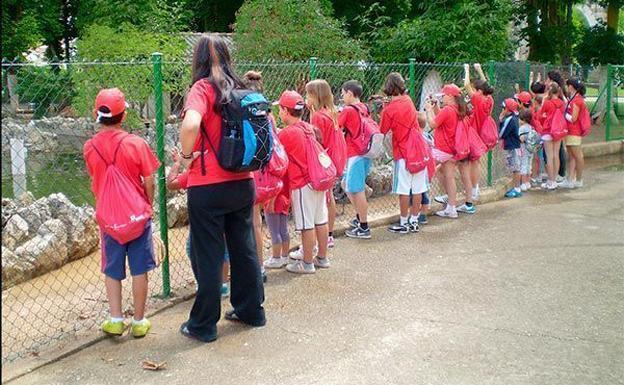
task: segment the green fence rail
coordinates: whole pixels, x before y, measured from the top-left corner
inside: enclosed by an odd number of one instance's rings
[[[118,87],[125,92],[129,105],[125,128],[145,138],[155,151],[162,165],[158,168],[154,228],[162,241],[164,258],[161,267],[150,274],[150,310],[163,306],[169,297],[178,297],[194,292],[194,280],[185,251],[188,218],[184,193],[167,192],[165,184],[166,167],[172,163],[168,152],[178,144],[178,128],[185,95],[191,83],[190,61],[169,61],[156,52],[145,60],[121,62],[79,62],[38,65],[2,61],[2,295],[2,363],[9,362],[83,333],[93,333],[108,310],[99,268],[99,232],[92,217],[94,202],[82,155],[82,146],[96,131],[92,116],[93,102],[99,88]],[[418,109],[422,111],[425,98],[439,91],[442,84],[452,82],[462,85],[464,76],[462,63],[420,63],[406,58],[406,63],[332,62],[312,58],[301,62],[235,63],[240,75],[249,70],[262,71],[266,96],[274,101],[284,89],[294,89],[303,94],[305,85],[310,79],[323,78],[330,83],[338,102],[342,83],[353,78],[364,85],[363,101],[371,101],[372,116],[378,117],[378,111],[371,97],[380,94],[387,74],[396,70],[407,79],[409,92]],[[588,140],[615,140],[624,138],[624,66],[587,67],[571,66],[557,67],[546,64],[522,62],[487,62],[483,67],[496,90],[494,115],[498,115],[502,100],[515,94],[517,87],[528,89],[530,74],[545,76],[547,71],[554,69],[583,78],[588,86],[587,99],[597,124]],[[387,156],[375,162],[372,175],[367,182],[370,187],[370,218],[399,213],[396,199],[389,195],[391,184],[391,159]],[[493,186],[506,175],[503,152],[497,147],[482,159],[481,185]],[[339,186],[333,191],[339,203],[337,226],[346,225],[354,213],[344,194]],[[129,285],[124,286],[124,304],[132,303]],[[442,191],[434,180],[432,195]],[[392,147],[387,137],[388,154]]]

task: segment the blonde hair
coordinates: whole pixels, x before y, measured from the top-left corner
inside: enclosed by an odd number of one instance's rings
[[[309,106],[311,112],[315,113],[324,108],[327,110],[333,122],[335,127],[337,127],[337,117],[338,113],[334,103],[334,97],[330,86],[326,80],[322,79],[318,79],[310,81],[306,84],[305,89],[306,93],[312,98],[312,105]]]
[[[262,76],[261,72],[255,71],[250,70],[245,73],[242,80],[245,86],[249,89],[259,92],[263,92],[263,83]]]

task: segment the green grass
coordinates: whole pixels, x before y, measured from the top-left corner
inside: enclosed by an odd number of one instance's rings
[[[53,193],[61,192],[67,196],[74,204],[81,205],[86,203],[94,205],[94,199],[90,187],[90,179],[85,169],[84,161],[81,154],[68,154],[58,155],[53,158],[44,158],[38,153],[36,156],[29,157],[27,161],[27,189],[37,198],[47,196]],[[2,198],[13,198],[13,191],[10,160],[3,158],[2,165]]]

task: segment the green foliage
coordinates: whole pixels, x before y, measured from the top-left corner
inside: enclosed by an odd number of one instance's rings
[[[236,11],[243,5],[243,0],[230,0],[226,1],[220,0],[205,0],[194,2],[190,1],[188,6],[192,13],[192,23],[195,31],[231,32],[231,26],[235,21]]]
[[[237,58],[245,60],[263,61],[268,59],[299,60],[305,60],[312,56],[328,60],[352,60],[366,57],[366,53],[358,41],[348,37],[342,23],[331,17],[327,10],[328,6],[321,6],[319,0],[248,0],[238,11],[236,20],[234,37]]]
[[[70,72],[57,66],[51,67],[24,66],[16,68],[17,86],[17,92],[20,98],[20,103],[33,103],[35,107],[34,117],[39,118],[45,115],[52,105],[58,111],[69,105],[74,95],[73,87],[71,87],[71,76]]]
[[[409,14],[412,8],[412,0],[389,0],[385,1],[375,0],[364,0],[360,1],[346,0],[331,0],[334,9],[334,13],[337,18],[345,20],[345,23],[352,36],[357,36],[361,34],[370,32],[380,25],[385,27],[395,25],[406,18]]]
[[[575,49],[576,56],[579,63],[595,65],[604,64],[624,64],[624,35],[616,33],[606,27],[603,23],[602,25],[597,25],[590,29],[586,29],[583,34],[581,40]]]
[[[371,55],[378,61],[404,61],[409,57],[413,57],[420,61],[453,62],[497,60],[505,59],[510,49],[509,38],[509,23],[511,16],[511,2],[507,0],[456,0],[428,7],[421,17],[404,21],[394,28],[381,28],[367,35],[377,44],[371,48]]]
[[[18,19],[11,18],[10,13],[5,9],[5,2],[3,2],[2,27],[2,57],[12,60],[17,57],[20,57],[22,53],[35,46],[41,42],[42,37],[39,31],[39,25],[36,17],[31,13],[24,14]]]

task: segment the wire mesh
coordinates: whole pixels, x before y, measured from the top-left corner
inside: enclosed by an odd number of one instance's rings
[[[129,105],[125,128],[145,139],[156,149],[154,81],[153,63],[149,61],[53,63],[41,66],[4,61],[2,65],[2,301],[2,363],[8,362],[85,333],[92,333],[107,313],[107,303],[100,271],[99,231],[93,219],[94,201],[82,154],[84,142],[96,133],[92,115],[93,101],[100,88],[119,87],[126,95]],[[262,72],[266,97],[274,101],[285,89],[294,89],[303,94],[305,85],[311,78],[323,78],[329,82],[339,104],[341,83],[355,78],[363,84],[365,102],[381,92],[387,73],[400,72],[414,90],[413,98],[418,109],[423,111],[425,97],[439,91],[444,83],[462,84],[464,74],[462,64],[337,62],[282,62],[268,61],[261,63],[235,63],[239,75],[251,69]],[[167,223],[159,223],[158,211],[154,216],[155,234],[162,225],[168,229],[170,278],[172,294],[177,296],[194,291],[194,278],[187,258],[188,217],[184,192],[168,192],[164,198],[167,204]],[[189,61],[166,61],[162,65],[163,110],[165,118],[164,143],[166,154],[177,145],[179,124],[185,95],[191,83],[191,67]],[[398,200],[391,195],[392,174],[390,138],[386,138],[387,155],[375,162],[374,171],[367,181],[371,193],[369,209],[371,219],[398,213]],[[493,82],[496,86],[496,117],[503,99],[515,94],[515,84],[528,87],[527,71],[546,71],[546,64],[492,63]],[[497,181],[506,176],[503,152],[498,147],[492,151],[491,167],[486,156],[481,159],[481,186]],[[622,106],[624,68],[613,67],[612,98],[615,103],[615,116],[624,119]],[[161,268],[150,273],[150,310],[160,306],[166,301],[158,296],[163,290]],[[338,186],[333,192],[339,202],[337,226],[345,225],[355,214]],[[584,76],[597,84],[606,83],[606,71],[581,69]],[[125,284],[123,295],[126,314],[132,313],[130,285]],[[430,192],[431,198],[443,191],[435,179]],[[378,117],[378,107],[371,101],[370,106],[374,117]],[[612,127],[613,137],[624,134],[621,128]],[[264,234],[265,252],[270,244],[268,234]],[[168,155],[164,163],[170,167],[171,160]]]

